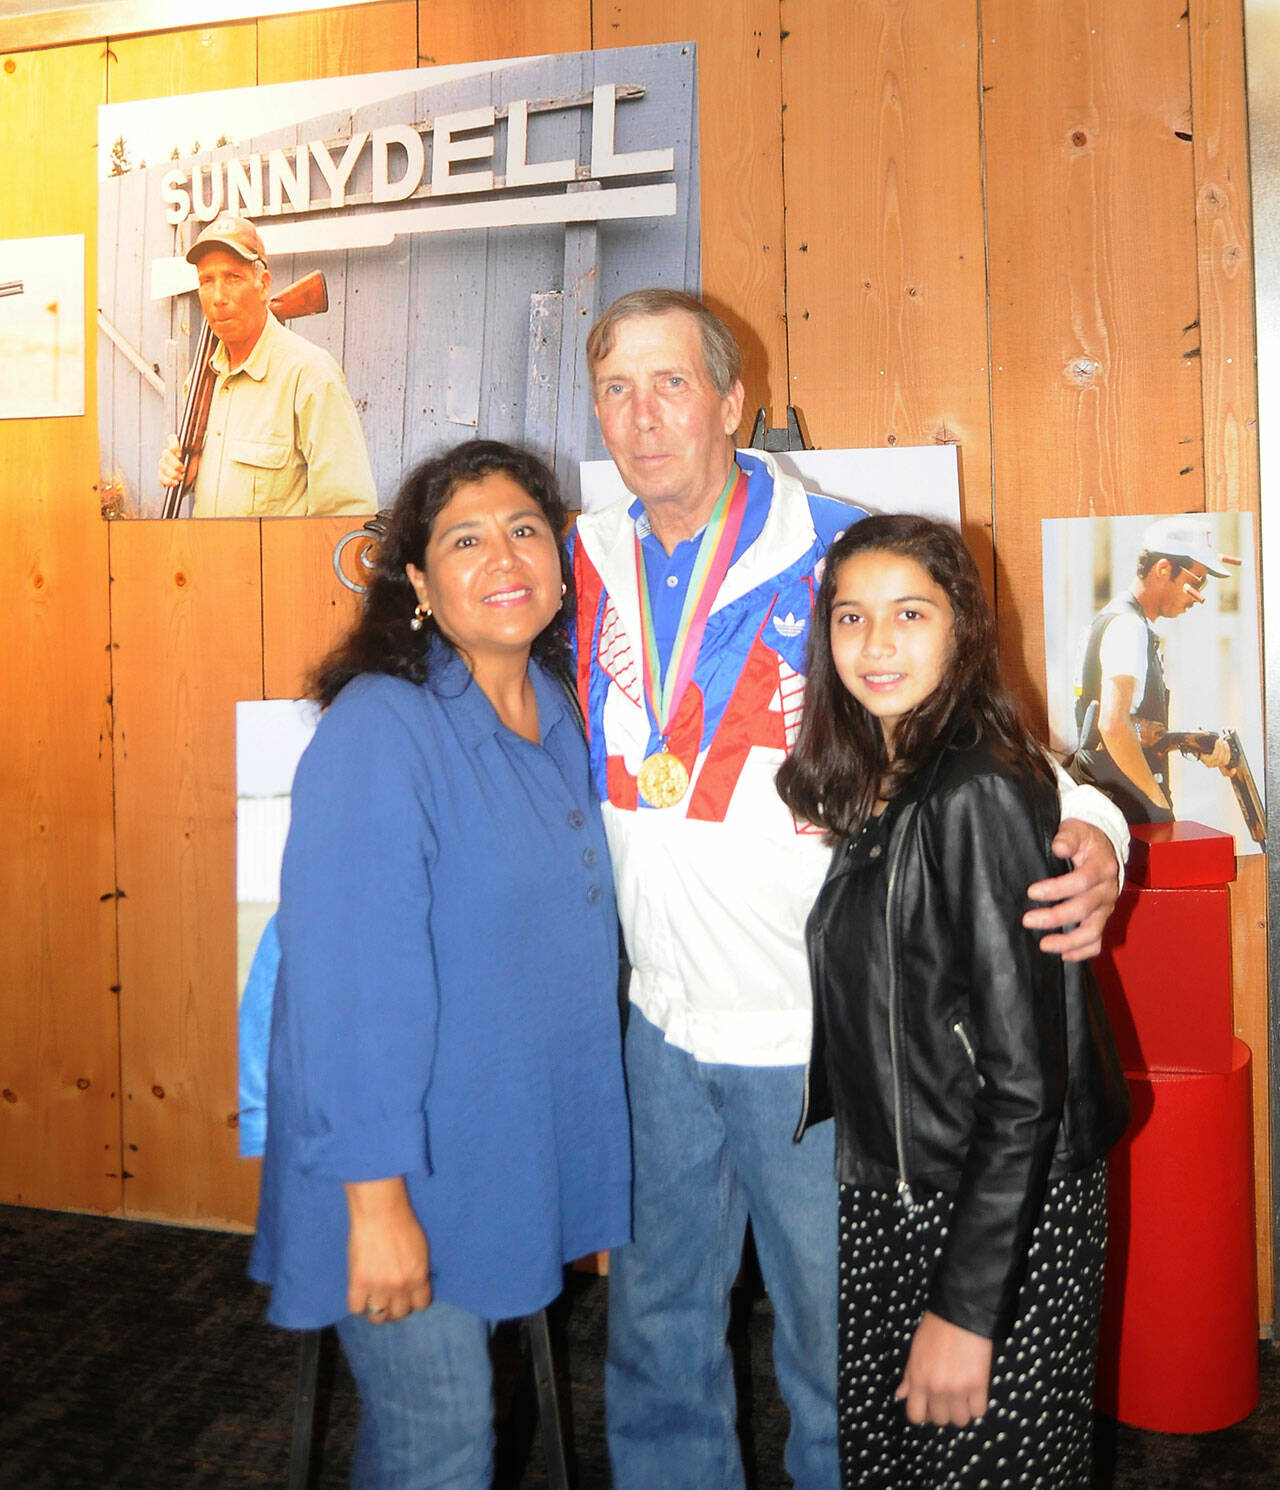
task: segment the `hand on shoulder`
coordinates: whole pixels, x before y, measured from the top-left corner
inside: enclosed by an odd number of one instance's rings
[[[1104,928],[1120,892],[1119,868],[1110,839],[1095,825],[1069,818],[1062,823],[1052,845],[1055,854],[1070,861],[1073,867],[1067,874],[1034,883],[1027,892],[1032,899],[1042,902],[1042,907],[1024,914],[1022,926],[1051,933],[1041,938],[1041,950],[1059,954],[1067,961],[1083,961],[1100,952]]]

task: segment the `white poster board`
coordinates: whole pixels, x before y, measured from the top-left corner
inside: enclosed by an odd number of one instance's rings
[[[278,905],[281,863],[290,819],[291,786],[298,761],[313,735],[320,707],[310,700],[249,700],[236,703],[238,994],[242,996],[249,967],[263,929]]]
[[[959,525],[961,511],[957,446],[950,445],[935,446],[770,452],[780,468],[800,480],[808,492],[844,500],[873,512],[918,513]],[[582,510],[589,511],[631,499],[612,460],[581,462]],[[747,456],[760,453],[746,450]]]
[[[85,410],[84,235],[0,240],[0,418],[29,418],[84,415]]]

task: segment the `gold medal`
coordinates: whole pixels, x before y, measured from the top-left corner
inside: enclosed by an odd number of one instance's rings
[[[654,734],[661,740],[660,748],[643,761],[636,777],[639,796],[647,806],[658,809],[673,807],[686,795],[691,781],[687,767],[666,747],[671,727],[692,680],[709,615],[731,561],[747,503],[747,477],[734,462],[703,532],[665,669],[662,664],[652,612],[652,603],[643,547],[638,533],[634,540],[645,702]]]
[[[678,757],[664,749],[650,756],[642,763],[637,778],[638,789],[645,802],[653,808],[665,808],[673,806],[683,798],[689,786],[689,773]]]

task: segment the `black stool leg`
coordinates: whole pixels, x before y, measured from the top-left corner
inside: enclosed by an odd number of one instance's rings
[[[546,1312],[542,1310],[525,1319],[530,1346],[531,1360],[537,1397],[542,1438],[546,1457],[549,1490],[569,1490],[568,1474]]]
[[[288,1490],[307,1490],[311,1475],[311,1456],[321,1330],[311,1330],[301,1334],[297,1389],[295,1399],[288,1485]]]
[[[548,1490],[570,1490],[567,1464],[546,1311],[527,1316],[524,1322],[530,1349],[530,1365],[536,1394],[541,1432],[546,1457]],[[321,1331],[314,1330],[301,1333],[297,1387],[295,1399],[288,1490],[307,1490],[311,1479],[313,1433]]]

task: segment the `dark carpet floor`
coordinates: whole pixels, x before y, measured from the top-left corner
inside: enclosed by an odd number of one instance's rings
[[[0,1206],[0,1490],[237,1490],[286,1484],[298,1355],[298,1340],[262,1323],[262,1296],[243,1276],[249,1240],[242,1236]],[[1261,1348],[1262,1402],[1250,1419],[1227,1430],[1195,1437],[1146,1433],[1099,1419],[1098,1490],[1229,1490],[1280,1486],[1280,1349]],[[593,1276],[574,1275],[551,1317],[577,1490],[605,1490],[609,1482],[602,1435],[601,1375],[607,1283]],[[732,1332],[753,1490],[782,1490],[791,1483],[780,1466],[787,1417],[777,1398],[768,1362],[772,1322],[767,1300],[751,1285],[737,1291]],[[346,1484],[356,1413],[353,1388],[336,1349],[322,1353],[315,1490],[341,1490]],[[500,1402],[519,1421],[525,1400],[518,1330],[502,1330],[495,1343]],[[505,1436],[502,1481],[507,1490],[545,1485],[544,1460],[536,1437],[528,1453],[519,1429]]]

